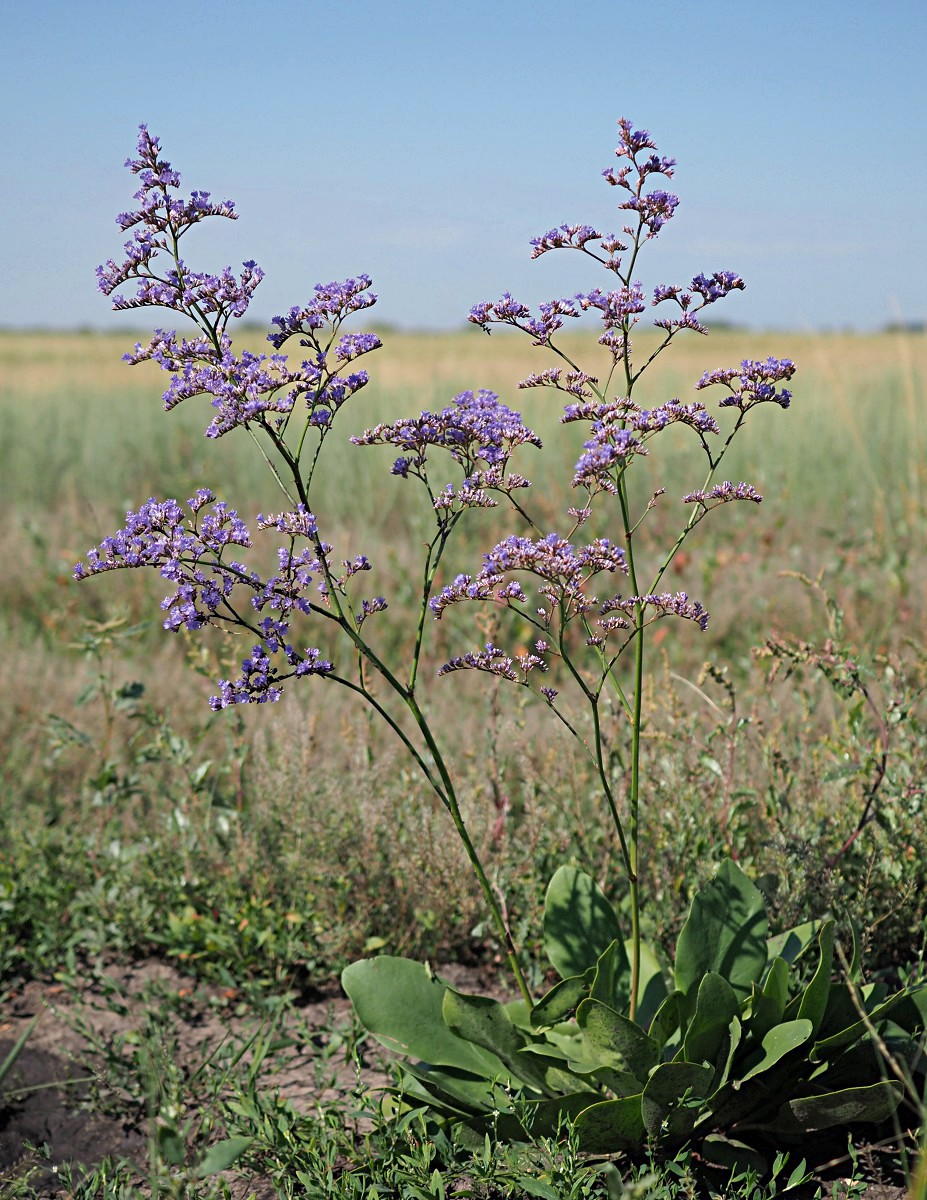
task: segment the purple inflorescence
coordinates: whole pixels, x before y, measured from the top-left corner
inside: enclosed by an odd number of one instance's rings
[[[589,224],[562,224],[531,240],[533,259],[553,250],[574,249],[591,257],[617,276],[623,286],[608,290],[598,289],[541,305],[537,316],[507,292],[496,302],[482,302],[471,309],[468,320],[489,332],[492,324],[506,324],[531,334],[537,346],[549,346],[564,317],[574,317],[585,311],[598,310],[604,329],[599,341],[609,349],[615,362],[630,357],[629,333],[647,307],[640,283],[630,280],[630,268],[623,275],[621,254],[633,244],[632,265],[643,242],[657,236],[676,211],[679,197],[659,187],[648,192],[644,186],[653,174],[672,178],[676,160],[658,155],[649,131],[635,130],[628,120],[620,119],[617,158],[628,160],[619,167],[602,171],[607,182],[629,194],[619,206],[631,223],[623,227],[621,236],[603,234]],[[654,321],[670,338],[684,328],[705,334],[707,330],[696,315],[707,306],[744,287],[744,281],[731,270],[694,276],[687,289],[679,285],[660,285],[654,290],[652,304],[674,301],[680,311],[677,316]],[[555,369],[529,376],[521,386],[529,387],[547,384],[571,390],[558,382],[561,372]]]
[[[527,603],[527,597],[519,583],[505,578],[507,572],[524,571],[541,579],[540,594],[551,603],[562,604],[572,615],[586,610],[589,602],[583,591],[589,580],[600,573],[628,572],[624,551],[603,537],[578,548],[554,532],[536,540],[513,535],[499,543],[484,556],[484,565],[476,576],[461,574],[429,602],[437,620],[451,604],[469,600],[493,600],[502,604]]]
[[[727,386],[731,395],[719,401],[719,407],[732,406],[744,411],[759,403],[774,402],[784,409],[789,407],[792,395],[791,391],[776,386],[779,382],[791,380],[796,370],[794,361],[786,359],[780,360],[770,357],[763,361],[743,360],[739,367],[721,368],[705,373],[696,385],[696,389],[703,389],[717,383]]]
[[[193,271],[176,255],[178,241],[192,226],[211,216],[237,218],[232,201],[212,202],[206,192],[193,192],[188,200],[175,195],[181,177],[160,155],[160,143],[141,125],[137,157],[126,164],[142,180],[135,195],[139,208],[116,218],[121,229],[135,228],[121,264],[112,260],[97,269],[99,288],[107,295],[134,281],[135,294],[115,296],[114,309],[164,306],[194,320],[201,334],[188,340],[169,330],[157,330],[147,348],[139,344],[125,359],[131,364],[152,360],[171,374],[171,382],[162,399],[168,411],[192,396],[207,395],[217,411],[205,433],[217,438],[237,427],[264,421],[271,412],[282,422],[300,397],[306,401],[309,424],[325,430],[344,401],[369,382],[365,371],[340,374],[343,366],[382,344],[375,334],[344,335],[330,354],[315,332],[329,326],[334,331],[348,315],[375,303],[367,276],[317,286],[311,304],[274,320],[279,330],[268,337],[277,350],[293,333],[304,333],[301,344],[315,353],[297,367],[288,367],[286,355],[235,354],[226,331],[230,319],[243,317],[264,272],[251,260],[237,277],[228,266],[216,274]],[[161,254],[173,261],[164,269],[154,262]]]
[[[528,486],[528,481],[519,474],[505,474],[508,459],[515,448],[526,443],[541,447],[541,441],[522,421],[521,414],[508,408],[495,393],[485,390],[467,391],[456,396],[451,405],[437,413],[424,412],[418,417],[378,425],[351,439],[357,445],[390,444],[406,452],[393,463],[392,473],[404,477],[412,474],[424,479],[429,450],[435,448],[446,450],[465,472],[464,484],[456,490],[449,484],[435,500],[436,510],[460,507],[492,507],[497,503],[485,494],[490,490],[505,492]]]
[[[763,498],[753,485],[742,482],[734,484],[729,481],[724,481],[707,490],[700,490],[689,493],[683,497],[683,503],[695,503],[707,508],[717,504],[740,500],[750,501],[759,504]]]
[[[286,640],[293,610],[308,614],[313,606],[306,594],[323,567],[321,559],[331,549],[318,540],[315,518],[304,506],[275,516],[258,516],[257,523],[262,530],[276,529],[290,538],[290,546],[277,549],[278,571],[265,580],[239,562],[224,560],[228,546],[250,547],[252,543],[244,522],[209,490],[202,487],[188,503],[190,519],[175,500],[149,500],[136,512],[128,512],[125,527],[101,542],[73,572],[78,581],[109,570],[142,567],[156,568],[176,589],[161,602],[166,630],[198,630],[206,625],[245,626],[262,639],[242,665],[242,677],[233,684],[223,682],[221,696],[212,698],[213,708],[249,701],[263,702],[279,698],[281,680],[294,676],[325,673],[332,668],[315,648],[297,652]],[[308,538],[315,544],[294,554],[294,539]],[[283,672],[272,663],[271,656],[282,655],[290,669]],[[369,611],[379,611],[386,603],[380,598],[369,604]],[[260,620],[246,618],[247,604],[256,613],[264,614]]]

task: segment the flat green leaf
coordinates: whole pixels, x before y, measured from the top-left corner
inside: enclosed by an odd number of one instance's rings
[[[823,1061],[831,1057],[838,1051],[851,1045],[860,1038],[867,1036],[870,1026],[876,1026],[903,1002],[904,994],[898,993],[871,1009],[864,1018],[859,1017],[850,988],[841,984],[833,984],[827,1012],[820,1033],[836,1027],[837,1031],[818,1039],[811,1051],[811,1061]]]
[[[748,1068],[740,1078],[740,1082],[744,1082],[768,1070],[793,1050],[806,1043],[813,1033],[813,1026],[809,1019],[799,1019],[776,1025],[766,1033],[758,1050],[744,1065]]]
[[[429,1105],[448,1115],[460,1114],[464,1115],[483,1114],[507,1107],[507,1099],[503,1082],[497,1083],[483,1075],[462,1071],[456,1068],[404,1062],[403,1069],[405,1082],[403,1096],[410,1095],[424,1097]],[[408,1077],[419,1083],[420,1089],[409,1086]]]
[[[645,943],[640,944],[640,973],[638,1007],[635,1020],[644,1028],[650,1025],[655,1015],[668,995],[666,983],[661,966],[653,950]]]
[[[551,1026],[563,1021],[574,1012],[576,1008],[589,993],[590,985],[587,981],[588,971],[586,975],[569,977],[561,980],[535,1004],[531,1011],[531,1024],[536,1027]]]
[[[647,1133],[652,1137],[676,1142],[685,1140],[690,1134],[712,1084],[714,1073],[712,1068],[697,1064],[679,1062],[661,1063],[653,1072],[641,1095],[641,1113]]]
[[[591,876],[573,867],[561,866],[551,880],[545,897],[544,928],[545,949],[552,964],[563,978],[579,976],[595,964],[613,941],[623,942],[616,914],[604,894]]]
[[[518,1106],[518,1113],[523,1116],[521,1139],[529,1136],[533,1138],[555,1136],[565,1121],[573,1121],[593,1103],[597,1100],[599,1092],[583,1091],[565,1094],[557,1097],[529,1101]],[[498,1130],[500,1135],[508,1136],[506,1125],[504,1121],[499,1124]]]
[[[769,938],[767,942],[768,954],[770,960],[779,957],[784,959],[787,965],[792,965],[811,944],[820,926],[820,922],[810,921],[797,926]]]
[[[226,1170],[232,1166],[251,1145],[254,1139],[246,1136],[233,1136],[217,1143],[210,1147],[197,1166],[195,1173],[198,1178],[204,1178]]]
[[[764,1176],[768,1174],[769,1165],[764,1155],[754,1148],[740,1141],[717,1134],[709,1134],[701,1143],[701,1155],[710,1165],[740,1172],[752,1170]]]
[[[536,1197],[540,1200],[562,1200],[562,1192],[554,1189],[551,1185],[523,1175],[519,1180],[519,1189],[529,1196]]]
[[[763,995],[775,1004],[776,1020],[781,1020],[789,999],[789,973],[787,960],[779,956],[772,960],[763,987]]]
[[[927,1026],[927,986],[920,986],[906,993],[893,1015],[893,1021],[909,1033],[919,1035]]]
[[[595,1063],[623,1072],[628,1072],[642,1085],[646,1081],[649,1071],[659,1060],[659,1045],[637,1025],[615,1010],[595,999],[584,1000],[577,1011],[577,1022],[582,1032],[587,1058]]]
[[[160,1125],[157,1130],[157,1142],[159,1151],[166,1162],[174,1166],[182,1165],[186,1156],[186,1147],[183,1139],[174,1127],[167,1125]]]
[[[834,953],[835,922],[829,919],[822,927],[818,935],[819,953],[819,961],[815,974],[802,995],[796,1016],[800,1019],[808,1019],[812,1022],[814,1033],[821,1027],[826,1010],[830,992]]]
[[[581,1151],[596,1154],[607,1154],[622,1150],[633,1150],[642,1146],[647,1138],[641,1111],[641,1098],[639,1094],[619,1099],[605,1101],[589,1106],[576,1117],[574,1126]]]
[[[874,1084],[864,1087],[850,1088],[821,1095],[800,1098],[790,1101],[787,1107],[803,1129],[809,1132],[859,1122],[878,1123],[893,1115],[901,1101],[904,1090],[901,1082],[893,1080]]]
[[[683,1008],[690,1015],[695,1009],[697,988],[703,976],[712,970],[728,981],[741,1001],[750,994],[752,984],[760,978],[767,961],[766,937],[768,924],[762,895],[733,860],[724,860],[714,878],[694,896],[688,918],[680,933],[676,949],[675,972],[676,988],[684,995]]]
[[[689,1062],[706,1062],[715,1067],[722,1045],[727,1045],[727,1035],[731,1021],[739,1015],[740,1005],[731,985],[719,974],[709,970],[702,978],[698,987],[695,1010],[684,1039],[684,1059]]]
[[[595,972],[589,994],[593,998],[619,1011],[624,1011],[630,1004],[630,966],[624,945],[615,939],[598,959]]]
[[[675,991],[666,997],[654,1016],[649,1029],[649,1034],[658,1044],[662,1048],[680,1027],[680,1019],[679,1003],[681,999],[681,994]]]
[[[460,993],[449,988],[445,991],[442,1007],[444,1021],[453,1034],[494,1054],[516,1078],[541,1091],[545,1090],[544,1070],[531,1057],[520,1053],[526,1044],[526,1038],[513,1024],[502,1005],[491,998]]]
[[[351,1000],[363,1026],[391,1051],[433,1064],[454,1067],[479,1075],[505,1074],[505,1069],[499,1057],[454,1035],[444,1021],[442,1008],[446,985],[436,978],[422,963],[387,955],[352,963],[342,972],[342,986]]]

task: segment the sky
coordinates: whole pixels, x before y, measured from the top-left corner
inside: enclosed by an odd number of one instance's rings
[[[114,215],[130,207],[136,181],[123,166],[145,121],[189,189],[235,200],[240,220],[206,222],[185,242],[188,266],[209,271],[254,258],[267,272],[248,317],[263,322],[310,297],[313,284],[365,272],[373,276],[379,322],[417,329],[459,328],[473,304],[509,292],[529,304],[609,284],[610,277],[581,255],[561,251],[531,262],[529,239],[562,222],[590,223],[606,233],[621,229],[620,192],[601,180],[602,169],[615,163],[616,120],[623,116],[652,133],[661,154],[676,157],[677,214],[639,259],[644,287],[688,281],[698,271],[735,270],[748,284],[715,310],[716,317],[754,328],[861,330],[927,319],[926,0],[809,0],[630,3],[625,0],[278,0],[272,5],[229,0],[165,0],[155,5],[126,0],[34,0],[9,6],[0,51],[0,211],[5,244],[0,327],[129,328],[147,314],[114,314],[96,288],[95,267],[122,250]],[[171,319],[151,312],[152,326]]]

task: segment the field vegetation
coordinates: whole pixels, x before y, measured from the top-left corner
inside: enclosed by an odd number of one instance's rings
[[[116,1119],[138,1136],[124,1162],[79,1143],[0,1147],[0,1195],[163,1196],[752,1196],[793,1195],[899,1195],[918,1117],[909,1109],[889,1146],[830,1146],[804,1180],[794,1154],[773,1183],[702,1176],[692,1158],[620,1165],[626,1192],[564,1142],[461,1159],[433,1127],[385,1120],[368,1072],[379,1060],[341,1004],[310,1029],[305,1006],[336,998],[339,970],[374,950],[468,968],[492,991],[502,954],[446,817],[390,738],[343,690],[308,679],[278,704],[212,713],[206,699],[241,656],[238,643],[162,631],[157,609],[165,588],[151,572],[119,572],[103,586],[73,584],[72,565],[146,496],[186,498],[199,485],[275,509],[273,484],[240,429],[217,444],[204,440],[205,401],[162,413],[157,368],[120,363],[131,335],[0,333],[0,497],[2,501],[0,601],[0,1001],[0,1063],[53,988],[75,1063],[69,1102]],[[758,334],[725,328],[680,339],[647,373],[636,401],[693,400],[692,385],[706,369],[771,354],[800,364],[791,412],[759,411],[724,473],[756,484],[765,505],[732,505],[724,521],[704,525],[673,563],[667,583],[707,602],[708,631],[679,621],[658,642],[663,658],[648,687],[644,725],[645,935],[669,956],[692,893],[730,855],[759,883],[778,926],[838,913],[861,928],[869,972],[894,984],[922,976],[927,910],[927,707],[927,342],[923,334]],[[546,452],[527,470],[554,529],[582,438],[548,393],[514,389],[544,355],[506,334],[383,334],[368,386],[344,411],[321,489],[334,502],[323,527],[339,558],[366,552],[374,563],[371,589],[412,614],[421,571],[414,549],[430,532],[406,482],[390,477],[391,448],[353,448],[346,437],[378,422],[444,406],[463,388],[492,388],[543,437]],[[587,869],[621,905],[621,874],[587,763],[531,698],[500,704],[495,685],[464,673],[429,681],[424,694],[460,776],[467,823],[499,887],[538,988],[548,968],[539,943],[543,882],[565,861]],[[492,511],[473,513],[445,571],[476,569],[483,552],[514,527]],[[430,629],[422,677],[486,637],[458,614]],[[17,1076],[41,1023],[0,1078],[0,1123],[13,1130],[35,1096]],[[197,1021],[226,1030],[213,1050],[188,1038]],[[286,1097],[278,1081],[297,1052],[303,1073]],[[382,626],[385,639],[415,627],[402,617]],[[674,478],[675,459],[663,449],[660,483]],[[207,1156],[219,1133],[230,1160]],[[100,1033],[99,1012],[120,1016]],[[641,536],[659,537],[659,513]]]

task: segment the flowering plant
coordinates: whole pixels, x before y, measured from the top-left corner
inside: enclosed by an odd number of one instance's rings
[[[763,403],[789,408],[793,362],[771,358],[705,373],[695,388],[721,387],[726,427],[698,400],[669,399],[647,409],[633,397],[642,374],[682,331],[706,332],[701,313],[745,284],[730,270],[646,291],[636,277],[639,254],[674,215],[679,199],[651,182],[673,177],[674,160],[659,156],[650,135],[621,120],[618,164],[602,174],[621,196],[622,230],[616,236],[585,225],[562,225],[533,240],[533,256],[573,249],[608,272],[608,286],[542,304],[536,315],[509,294],[474,307],[469,320],[482,329],[508,325],[560,360],[518,384],[564,393],[563,423],[587,431],[570,483],[578,497],[561,532],[544,529],[530,513],[529,481],[511,462],[522,446],[542,447],[538,436],[492,391],[464,391],[442,410],[372,427],[352,440],[359,446],[387,444],[398,452],[391,472],[421,488],[434,519],[424,557],[417,625],[407,662],[390,662],[369,636],[368,618],[382,619],[388,600],[362,589],[371,559],[325,542],[314,481],[323,449],[344,404],[369,381],[356,361],[382,345],[375,333],[342,333],[344,322],[375,303],[368,276],[317,285],[310,303],[274,318],[270,354],[235,351],[228,325],[244,315],[263,274],[253,261],[215,274],[194,271],[180,255],[180,240],[206,217],[236,218],[234,205],[201,192],[179,196],[180,178],[144,125],[129,169],[140,179],[136,208],[117,219],[130,236],[123,260],[99,267],[99,285],[120,310],[159,305],[193,321],[196,335],[161,329],[126,357],[131,364],[152,360],[170,374],[164,408],[204,394],[215,410],[205,434],[216,439],[240,428],[253,440],[284,497],[280,512],[256,515],[251,525],[205,487],[187,501],[149,499],[74,569],[78,580],[113,569],[154,567],[172,589],[162,602],[165,628],[174,632],[211,626],[247,634],[252,646],[234,679],[220,679],[212,708],[278,701],[292,681],[308,675],[350,689],[385,720],[450,814],[485,899],[521,998],[513,1008],[454,993],[417,964],[383,956],[348,967],[342,980],[366,1026],[387,1044],[425,1062],[408,1065],[407,1102],[426,1103],[458,1127],[478,1131],[499,1108],[499,1088],[535,1106],[532,1121],[575,1115],[591,1148],[637,1144],[647,1136],[677,1137],[730,1122],[732,1089],[782,1060],[803,1065],[788,1077],[799,1090],[808,1084],[807,1052],[825,1032],[833,938],[821,930],[814,996],[789,980],[788,965],[814,941],[809,930],[792,935],[790,956],[766,940],[765,914],[755,889],[731,863],[692,909],[670,989],[640,934],[642,701],[648,628],[671,616],[705,630],[709,616],[699,601],[664,588],[664,575],[683,543],[710,513],[731,502],[761,502],[753,485],[720,478],[721,463],[750,413]],[[534,692],[591,757],[614,830],[628,889],[631,928],[627,941],[595,882],[568,867],[558,872],[548,892],[545,930],[548,953],[563,982],[536,1004],[497,895],[466,827],[451,768],[419,696],[426,625],[462,603],[492,604],[533,628],[533,646],[511,655],[492,641],[449,659],[437,674],[475,669]],[[702,465],[696,488],[674,498],[662,487],[639,494],[634,468],[670,425],[688,430]],[[470,509],[506,506],[520,527],[497,542],[479,566],[441,586],[439,574],[449,540]],[[597,316],[607,368],[602,379],[575,361],[558,339],[559,330],[585,312]],[[638,530],[654,509],[675,502],[686,506],[668,546],[648,563]],[[633,356],[631,335],[649,307],[657,306],[660,343],[641,364]],[[897,1089],[876,1084],[854,1111],[857,1119],[879,1120],[899,1103]],[[276,569],[266,576],[244,561],[253,530],[276,545]],[[618,737],[630,744],[627,787],[617,795],[608,766],[608,745]],[[621,720],[614,729],[604,719],[604,697],[615,696]],[[841,1049],[860,1040],[852,1021],[839,1027]],[[557,675],[572,691],[567,698],[545,680]],[[528,1126],[514,1114],[509,1129],[522,1137]],[[731,928],[716,915],[726,906],[737,919]],[[805,1105],[811,1121],[821,1123],[823,1108]],[[280,351],[296,339],[299,363]],[[873,1020],[884,1012],[878,997],[867,1008]]]

